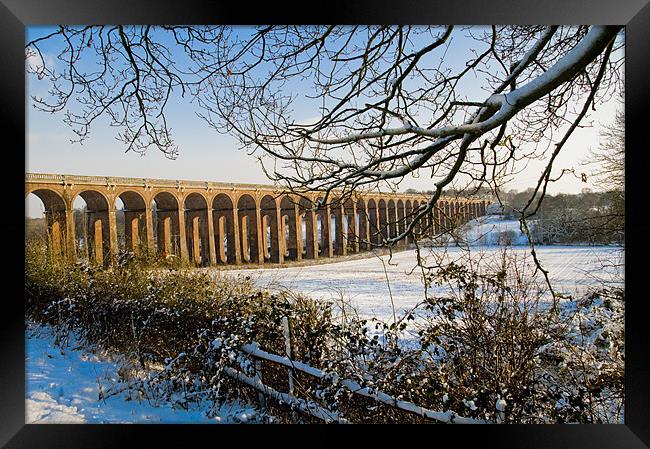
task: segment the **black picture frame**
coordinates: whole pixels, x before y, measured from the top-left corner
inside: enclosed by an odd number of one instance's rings
[[[182,2],[167,0],[148,1],[52,0],[3,0],[0,4],[1,61],[0,76],[2,123],[4,141],[3,176],[5,211],[0,220],[5,262],[1,277],[13,288],[4,294],[0,328],[3,355],[0,359],[0,445],[9,448],[84,448],[198,445],[201,438],[210,444],[253,444],[252,435],[262,433],[285,444],[304,446],[324,443],[351,442],[352,432],[361,437],[364,444],[387,441],[388,436],[400,438],[407,444],[440,445],[442,437],[455,446],[515,448],[641,448],[650,446],[650,365],[644,337],[645,325],[643,285],[646,247],[643,237],[649,233],[650,223],[644,216],[643,209],[649,156],[645,137],[647,106],[650,102],[650,7],[647,0],[598,0],[590,2],[555,0],[522,3],[516,0],[486,2],[481,0],[424,2],[408,0],[344,2],[340,1],[258,6],[210,1],[186,0]],[[408,426],[293,426],[288,434],[283,426],[233,426],[177,425],[25,425],[25,354],[23,288],[19,283],[24,274],[21,258],[24,227],[24,154],[19,153],[21,141],[25,145],[25,106],[24,35],[26,25],[71,24],[98,23],[219,23],[242,24],[271,23],[339,23],[488,24],[492,23],[595,24],[626,24],[626,139],[630,148],[626,160],[626,224],[625,273],[628,296],[626,307],[626,383],[625,424],[612,425]],[[227,437],[237,437],[235,441],[227,442]]]

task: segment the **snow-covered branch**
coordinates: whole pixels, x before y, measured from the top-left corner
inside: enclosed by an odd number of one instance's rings
[[[357,142],[361,140],[408,134],[414,134],[425,137],[444,137],[462,134],[482,134],[502,124],[528,105],[547,94],[564,82],[575,76],[580,72],[603,51],[606,45],[612,41],[618,31],[618,27],[594,26],[584,38],[552,67],[539,76],[523,86],[505,94],[493,94],[483,102],[483,108],[495,112],[480,122],[465,123],[461,125],[440,127],[435,129],[428,129],[412,125],[408,123],[401,127],[384,129],[372,132],[350,134],[344,137],[328,139],[313,138],[306,134],[307,139],[317,143],[329,145]],[[547,34],[539,41],[543,43],[548,41]],[[520,71],[524,69],[517,67]]]

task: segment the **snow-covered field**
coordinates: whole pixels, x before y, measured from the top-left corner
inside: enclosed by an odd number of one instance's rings
[[[119,365],[116,360],[110,357],[93,354],[76,348],[78,344],[73,338],[64,350],[55,345],[55,340],[51,328],[30,328],[26,335],[26,423],[213,423],[243,422],[255,413],[253,408],[237,403],[222,406],[218,417],[210,419],[200,410],[189,411],[176,409],[165,403],[153,404],[146,401],[127,400],[126,393],[114,395],[100,400],[100,391],[106,391],[117,383]]]
[[[417,266],[416,250],[393,253],[389,263],[389,255],[377,255],[364,259],[310,266],[229,271],[229,274],[250,276],[258,286],[276,289],[286,288],[316,298],[335,301],[342,298],[356,308],[360,316],[387,319],[392,316],[391,295],[397,312],[408,310],[424,299],[424,288],[422,272]],[[542,265],[548,271],[554,290],[559,293],[575,294],[596,283],[599,278],[609,281],[623,275],[623,249],[619,247],[557,246],[545,246],[538,245],[535,250]],[[481,266],[496,260],[503,249],[495,244],[498,232],[514,230],[514,244],[511,248],[518,258],[525,258],[528,264],[534,264],[525,236],[520,235],[518,222],[501,220],[497,217],[483,217],[466,233],[471,244],[472,259],[482,259]],[[449,260],[457,260],[466,255],[466,249],[450,246],[445,257]],[[431,248],[434,253],[441,254],[445,251],[441,248]],[[421,255],[426,255],[429,250],[423,250]],[[539,282],[543,282],[543,277],[538,275]]]

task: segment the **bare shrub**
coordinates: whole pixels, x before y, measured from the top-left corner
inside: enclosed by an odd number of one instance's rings
[[[497,236],[497,245],[504,246],[512,246],[514,242],[515,238],[515,232],[512,230],[508,230],[504,231],[501,231]]]

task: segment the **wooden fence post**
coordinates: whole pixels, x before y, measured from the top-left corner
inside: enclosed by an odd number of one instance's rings
[[[285,350],[287,357],[291,360],[292,358],[290,329],[289,324],[288,317],[284,316],[282,319],[284,331],[285,343]],[[290,368],[288,371],[288,378],[289,394],[293,395],[294,389],[294,381],[293,370]]]
[[[255,379],[263,385],[262,370],[262,363],[261,359],[255,358],[254,366],[255,370]],[[260,404],[261,410],[265,412],[266,406],[266,398],[264,392],[259,392],[258,397]]]

